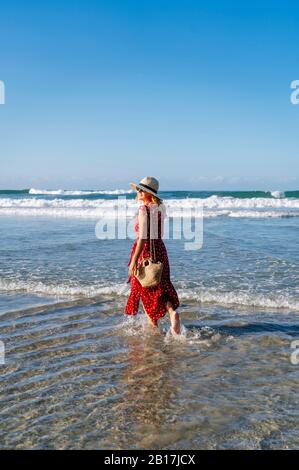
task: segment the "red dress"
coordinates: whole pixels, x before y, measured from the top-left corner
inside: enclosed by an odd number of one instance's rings
[[[179,301],[177,293],[173,285],[170,280],[170,272],[167,251],[161,236],[161,220],[164,215],[159,209],[157,215],[158,227],[154,241],[155,247],[156,260],[163,262],[163,268],[161,282],[156,286],[147,288],[143,287],[135,276],[131,276],[128,281],[131,283],[131,291],[125,309],[125,313],[129,315],[136,315],[138,312],[140,298],[146,312],[155,323],[161,317],[165,316],[167,310],[166,305],[167,301],[170,301],[174,309],[178,309]],[[138,266],[144,256],[144,258],[150,257],[150,248],[149,228],[147,231],[147,239],[145,242],[143,250],[140,255],[138,261]],[[130,258],[128,264],[129,267],[133,254],[135,251],[139,235],[139,231],[138,216],[135,221],[135,230],[137,237],[132,247]],[[141,205],[138,211],[147,211],[148,216],[149,210],[145,205]]]

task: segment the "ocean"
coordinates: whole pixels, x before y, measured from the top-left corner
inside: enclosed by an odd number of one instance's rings
[[[127,264],[133,239],[127,238],[98,239],[95,226],[100,219],[112,220],[119,197],[123,205],[118,212],[120,219],[130,222],[137,210],[134,192],[122,189],[106,190],[47,190],[31,188],[23,190],[0,190],[0,336],[5,354],[0,363],[1,379],[0,404],[0,448],[65,449],[299,449],[298,405],[299,365],[294,362],[294,343],[299,337],[299,191],[161,191],[170,224],[181,217],[187,219],[188,209],[203,207],[203,244],[199,250],[185,250],[185,240],[179,237],[164,239],[169,255],[172,281],[179,294],[182,332],[177,338],[170,335],[168,314],[162,319],[156,332],[149,327],[143,310],[135,317],[125,316],[123,312],[129,290],[127,282]]]

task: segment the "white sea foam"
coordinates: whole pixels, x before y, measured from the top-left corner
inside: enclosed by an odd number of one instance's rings
[[[273,309],[288,309],[294,311],[299,311],[299,300],[292,298],[286,294],[270,293],[266,295],[258,293],[236,291],[228,292],[221,292],[214,288],[185,288],[177,290],[180,300],[193,301],[204,304],[214,304],[231,307],[235,306],[250,307]],[[50,296],[66,296],[78,298],[83,297],[87,298],[104,295],[115,297],[128,295],[130,288],[129,284],[125,283],[115,283],[98,285],[80,285],[54,284],[46,284],[42,282],[34,281],[10,280],[0,279],[0,290],[13,292],[19,291]]]
[[[276,191],[270,191],[271,195],[275,198],[283,198],[285,197],[285,193],[282,191],[278,191],[278,190]]]
[[[40,294],[51,296],[56,296],[85,297],[89,298],[99,295],[126,295],[130,288],[128,283],[116,283],[109,285],[91,285],[87,286],[81,285],[55,284],[46,284],[40,281],[34,281],[10,280],[0,279],[0,290],[10,292],[20,291],[29,293]]]
[[[129,194],[133,193],[133,190],[115,189],[117,190],[64,190],[62,189],[54,190],[38,189],[32,188],[29,190],[29,194],[36,195],[57,195],[74,196],[78,196],[95,195],[99,194],[100,195],[114,195]]]
[[[136,212],[136,203],[131,199],[122,200],[120,206],[117,198],[109,199],[85,199],[81,198],[68,200],[58,197],[51,199],[26,197],[28,198],[0,198],[0,215],[40,216],[53,217],[88,218],[111,217],[118,215],[118,217],[132,217]],[[245,218],[249,217],[262,218],[299,217],[299,199],[295,199],[287,198],[283,199],[263,198],[244,198],[222,197],[214,195],[205,199],[196,198],[178,199],[171,199],[165,200],[165,204],[168,216],[177,217],[189,217],[188,210],[203,207],[203,216],[208,218],[221,216]]]
[[[131,194],[135,191],[131,189],[125,189],[103,190],[76,190],[54,189],[40,189],[32,188],[29,190],[29,194],[36,195],[53,195],[78,196],[83,195],[81,196],[96,195],[112,195]],[[266,192],[271,194],[273,198],[285,198],[285,192],[280,190],[270,190]],[[211,197],[218,197],[216,194]]]
[[[163,334],[164,338],[163,340],[165,344],[183,343],[184,344],[195,345],[204,349],[209,348],[223,339],[227,342],[233,340],[233,336],[231,335],[224,338],[212,328],[205,326],[195,329],[191,327],[186,328],[182,321],[180,335],[173,332],[168,322],[165,324],[158,323],[158,329],[153,328],[151,327],[145,314],[130,316],[126,315],[123,321],[122,321],[115,326],[115,330],[119,332],[120,335],[132,337],[132,336],[139,337],[151,337],[157,334]],[[196,352],[200,352],[199,348]]]
[[[119,207],[117,198],[111,199],[82,199],[84,198],[66,200],[61,198],[48,199],[27,197],[22,199],[12,198],[0,198],[0,215],[36,216],[57,217],[84,218],[114,217],[117,213],[119,217],[132,217],[136,212],[136,204],[132,199],[123,201]],[[248,217],[266,218],[271,217],[299,217],[299,199],[282,199],[256,198],[240,199],[229,197],[212,196],[205,199],[194,198],[184,199],[169,199],[164,202],[167,210],[167,214],[172,217],[189,217],[188,210],[203,207],[203,217],[217,217],[222,216],[243,218]],[[186,209],[185,213],[181,212]]]
[[[257,293],[247,292],[239,292],[235,291],[231,292],[221,292],[214,288],[204,289],[202,288],[188,289],[179,289],[178,292],[180,299],[187,300],[197,301],[201,303],[213,303],[228,306],[240,306],[276,309],[287,309],[299,311],[299,300],[290,298],[287,294],[271,294],[265,295]]]
[[[283,199],[261,198],[263,197],[255,198],[236,198],[229,196],[222,197],[217,195],[213,195],[205,199],[197,199],[194,201],[203,201],[204,207],[210,208],[225,209],[260,209],[273,208],[277,209],[282,208],[299,208],[299,199],[295,199],[287,198]],[[187,204],[192,204],[192,198],[184,200]]]

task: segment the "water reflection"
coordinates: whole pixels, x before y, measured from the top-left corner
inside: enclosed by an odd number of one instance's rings
[[[126,336],[125,341],[128,350],[126,359],[127,365],[123,370],[119,379],[125,391],[122,397],[115,406],[118,421],[121,422],[121,430],[126,430],[126,436],[128,440],[142,439],[145,434],[153,433],[157,436],[162,433],[164,427],[175,419],[176,399],[183,383],[178,373],[178,359],[175,347],[165,344],[163,335],[153,333],[145,336]],[[113,436],[116,442],[121,436]]]

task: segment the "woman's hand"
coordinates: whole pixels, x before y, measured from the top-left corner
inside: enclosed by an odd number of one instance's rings
[[[129,268],[128,272],[129,276],[134,276],[136,274],[137,268],[137,261],[133,260],[132,260],[129,266]]]

